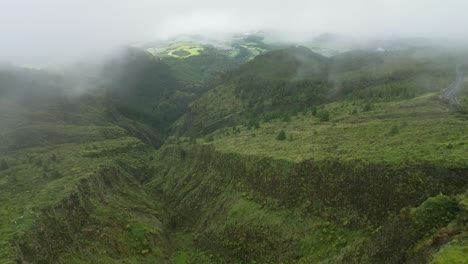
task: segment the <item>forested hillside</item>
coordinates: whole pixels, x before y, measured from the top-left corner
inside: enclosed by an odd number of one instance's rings
[[[466,84],[456,96],[460,104],[454,104],[444,95],[456,78],[457,65],[466,73],[467,54],[448,52],[440,48],[406,49],[389,51],[355,50],[326,57],[302,46],[274,47],[264,44],[261,37],[249,36],[234,41],[229,49],[192,42],[180,42],[152,49],[128,48],[98,66],[77,65],[65,71],[38,70],[9,66],[0,67],[0,263],[464,263],[468,255],[468,125]]]
[[[420,50],[393,52],[354,51],[341,54],[331,58],[327,58],[315,53],[304,47],[293,47],[270,52],[259,56],[235,70],[225,74],[215,87],[190,105],[188,112],[176,125],[176,131],[180,134],[208,133],[222,127],[243,124],[255,125],[262,120],[266,121],[276,118],[288,119],[292,115],[312,109],[315,113],[317,107],[326,103],[345,100],[366,104],[370,111],[373,102],[392,101],[408,99],[430,92],[436,92],[449,85],[454,76],[454,60],[449,56],[436,54],[429,56],[422,55]],[[319,115],[326,117],[327,113],[319,110]]]

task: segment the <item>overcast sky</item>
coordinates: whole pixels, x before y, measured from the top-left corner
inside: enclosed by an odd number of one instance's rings
[[[166,0],[16,0],[0,0],[0,61],[10,61],[18,63],[33,63],[72,59],[91,54],[101,54],[122,45],[142,42],[186,33],[193,34],[215,34],[266,29],[284,33],[285,38],[307,38],[320,33],[337,33],[367,38],[372,37],[400,36],[405,37],[466,38],[468,25],[468,0],[266,0]]]

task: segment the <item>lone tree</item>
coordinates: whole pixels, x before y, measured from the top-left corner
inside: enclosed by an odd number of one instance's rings
[[[0,162],[0,171],[1,171],[9,169],[9,165],[7,163],[3,158]]]
[[[281,130],[279,134],[278,134],[276,138],[277,140],[281,140],[282,141],[286,139],[286,134],[284,130]]]

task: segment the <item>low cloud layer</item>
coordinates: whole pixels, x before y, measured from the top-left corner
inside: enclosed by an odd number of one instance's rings
[[[86,56],[94,56],[107,53],[120,46],[171,37],[180,34],[198,34],[223,35],[235,32],[258,30],[267,30],[274,31],[291,40],[308,39],[320,33],[336,33],[349,35],[357,38],[392,37],[422,37],[458,40],[466,38],[464,30],[468,25],[468,2],[464,0],[329,0],[290,0],[286,1],[270,0],[239,0],[235,1],[203,0],[194,1],[184,0],[158,1],[142,0],[78,0],[74,1],[54,0],[0,0],[0,61],[8,61],[25,64],[69,61]]]

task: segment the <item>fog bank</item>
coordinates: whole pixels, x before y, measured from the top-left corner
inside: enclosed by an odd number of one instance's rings
[[[340,0],[294,0],[286,1],[264,0],[250,1],[244,0],[230,1],[201,0],[197,1],[179,0],[165,1],[131,0],[80,0],[74,1],[52,0],[0,0],[0,61],[8,61],[24,64],[65,62],[88,56],[94,57],[111,52],[122,45],[137,44],[155,40],[168,38],[181,34],[194,34],[224,37],[232,33],[259,30],[274,31],[276,36],[293,41],[306,40],[323,33],[338,33],[360,39],[399,37],[413,37],[436,38],[454,41],[459,41],[467,37],[462,33],[468,24],[468,17],[465,13],[468,8],[468,2],[463,0],[354,0],[350,1]]]

